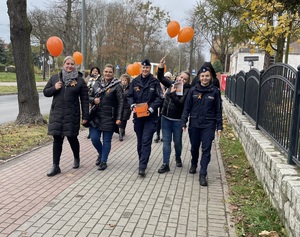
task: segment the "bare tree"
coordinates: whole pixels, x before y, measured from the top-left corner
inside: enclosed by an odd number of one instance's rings
[[[8,12],[9,17],[10,21],[10,36],[13,49],[13,53],[16,71],[18,94],[19,113],[16,121],[18,124],[22,124],[43,123],[45,122],[40,112],[39,103],[39,98],[36,86],[31,48],[30,41],[30,35],[32,27],[27,17],[27,0],[7,0]]]

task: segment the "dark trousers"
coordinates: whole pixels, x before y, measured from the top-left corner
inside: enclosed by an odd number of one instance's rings
[[[124,129],[125,130],[127,124],[127,120],[121,120],[121,123],[118,125],[120,129]]]
[[[139,158],[139,168],[142,169],[146,169],[149,159],[151,152],[151,147],[153,135],[155,133],[157,124],[157,120],[151,119],[150,120],[147,116],[146,118],[142,118],[134,119],[134,130],[136,134],[137,138],[137,150]]]
[[[199,158],[199,150],[201,142],[202,144],[202,154],[200,162],[200,175],[207,175],[207,169],[209,162],[210,164],[211,157],[211,153],[212,141],[214,140],[215,130],[211,128],[201,128],[191,127],[189,128],[189,132],[191,147],[191,152],[192,158],[191,163],[192,165],[197,167],[197,165]]]
[[[59,165],[60,161],[61,154],[62,152],[62,148],[63,144],[64,136],[53,136],[53,164]],[[79,155],[80,147],[79,142],[77,136],[73,137],[67,137],[69,143],[71,147],[74,157],[74,159],[79,159]]]

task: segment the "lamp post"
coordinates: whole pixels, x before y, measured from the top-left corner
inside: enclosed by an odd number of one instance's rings
[[[82,71],[84,78],[85,76],[85,34],[86,26],[85,28],[86,24],[86,11],[85,0],[82,0],[82,24],[81,41],[81,52],[83,56],[83,59],[81,65],[81,73]]]

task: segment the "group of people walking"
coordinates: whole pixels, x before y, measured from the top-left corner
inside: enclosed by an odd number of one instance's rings
[[[146,176],[146,171],[151,153],[151,147],[153,136],[157,130],[159,115],[163,141],[163,155],[162,164],[157,173],[165,173],[170,171],[170,160],[172,140],[174,144],[176,167],[182,167],[181,155],[182,151],[182,135],[186,128],[189,120],[188,131],[191,144],[191,165],[188,173],[196,174],[199,157],[199,148],[202,143],[202,153],[200,161],[199,181],[201,186],[207,186],[207,169],[211,156],[211,148],[216,130],[219,137],[222,129],[222,110],[220,89],[214,82],[215,71],[209,62],[202,66],[193,82],[193,87],[190,83],[190,74],[187,70],[180,73],[175,80],[165,77],[164,73],[165,63],[165,58],[161,59],[158,66],[157,79],[151,72],[151,62],[146,58],[141,64],[141,73],[131,81],[130,75],[124,74],[118,79],[114,77],[114,66],[110,64],[105,65],[102,75],[98,67],[91,68],[90,75],[84,80],[82,74],[76,70],[75,60],[70,55],[64,59],[61,72],[51,77],[44,89],[44,96],[53,97],[49,119],[48,134],[53,136],[53,165],[47,176],[53,176],[61,172],[59,165],[64,137],[67,137],[74,155],[73,169],[79,168],[80,164],[78,133],[80,128],[80,118],[83,126],[89,127],[89,137],[97,153],[96,164],[99,170],[107,170],[107,162],[111,147],[111,142],[114,132],[119,133],[119,140],[123,141],[127,124],[132,112],[134,130],[137,140],[137,152],[139,160],[138,174],[142,177]],[[163,94],[162,86],[167,90]]]

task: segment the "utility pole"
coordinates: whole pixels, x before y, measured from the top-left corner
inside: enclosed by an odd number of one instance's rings
[[[81,72],[83,73],[83,77],[85,77],[85,58],[86,60],[85,53],[85,38],[86,22],[86,11],[85,0],[82,0],[82,24],[81,41],[81,52],[83,56],[83,58],[81,66]]]

